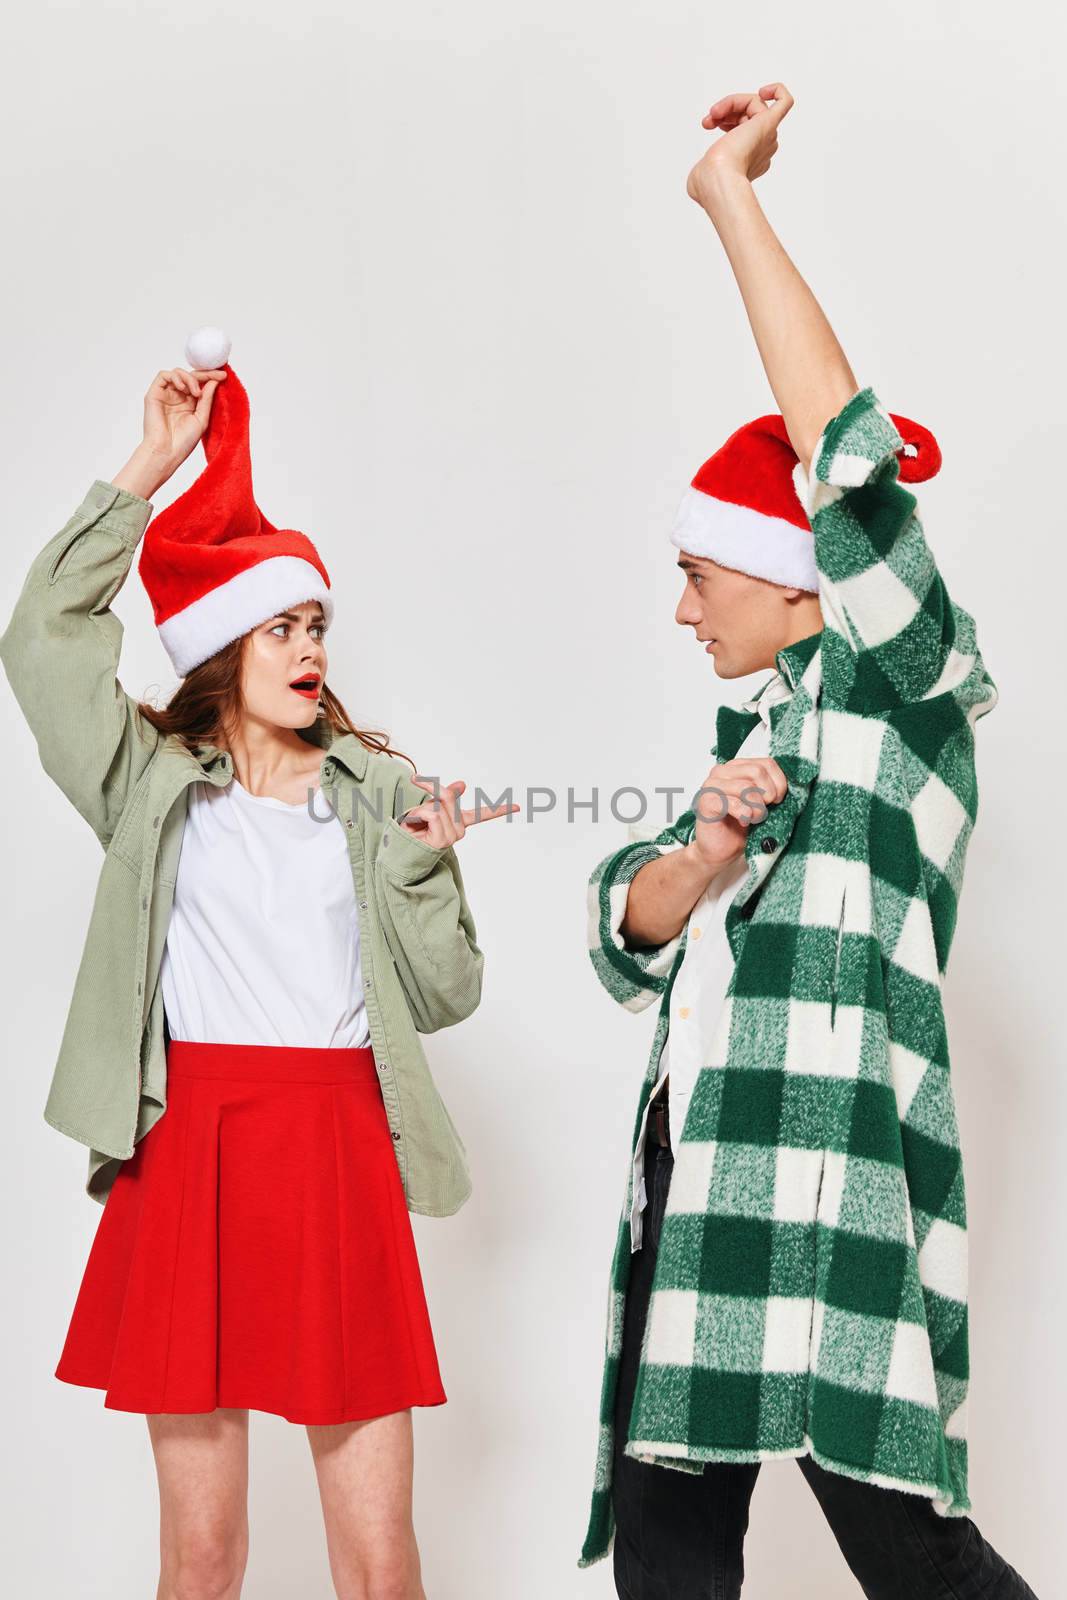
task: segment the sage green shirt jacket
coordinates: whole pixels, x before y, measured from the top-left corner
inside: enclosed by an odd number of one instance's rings
[[[160,965],[169,923],[190,785],[198,780],[225,786],[234,773],[229,753],[206,743],[191,753],[175,735],[162,735],[142,718],[116,678],[123,628],[109,606],[125,579],[153,509],[149,501],[97,479],[74,514],[34,559],[0,643],[0,660],[38,746],[42,766],[91,826],[105,852],[81,960],[43,1116],[52,1126],[90,1148],[86,1192],[103,1204],[121,1162],[166,1110],[166,1059]],[[419,1037],[471,1015],[480,1001],[483,963],[455,852],[435,848],[400,829],[396,817],[426,798],[399,759],[369,750],[355,735],[334,736],[319,724],[301,735],[322,748],[320,808],[329,800],[346,830],[358,913],[366,1006],[374,1055],[408,1209],[443,1216],[459,1210],[471,1188],[463,1144],[431,1076]]]

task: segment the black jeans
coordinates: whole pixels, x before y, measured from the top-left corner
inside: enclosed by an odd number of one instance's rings
[[[646,1208],[643,1221],[643,1244],[631,1260],[615,1417],[613,1500],[616,1528],[613,1554],[616,1589],[623,1600],[737,1600],[744,1574],[743,1545],[759,1464],[707,1463],[701,1475],[640,1462],[622,1453],[633,1396],[658,1242],[673,1166],[672,1152],[650,1140],[646,1148]],[[1032,1590],[983,1538],[970,1518],[941,1518],[923,1496],[878,1487],[825,1471],[805,1456],[797,1462],[816,1496],[849,1567],[869,1600],[1036,1600]],[[803,1592],[803,1576],[798,1564],[798,1594]]]

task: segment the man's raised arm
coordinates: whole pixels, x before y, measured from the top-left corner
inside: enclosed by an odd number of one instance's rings
[[[687,192],[706,211],[716,229],[733,269],[768,380],[798,459],[807,467],[826,423],[838,413],[859,387],[844,353],[820,305],[774,233],[753,191],[753,181],[767,171],[778,146],[777,129],[795,102],[783,84],[767,84],[756,94],[731,94],[716,102],[702,120],[704,128],[723,132],[689,173]]]
[[[824,313],[772,229],[753,192],[753,181],[767,171],[778,146],[777,129],[794,102],[784,85],[773,82],[755,93],[731,94],[716,102],[702,120],[704,128],[721,132],[689,174],[687,192],[707,212],[729,257],[769,382],[797,457],[796,488],[812,527],[825,633],[822,650],[824,691],[828,704],[856,712],[882,711],[952,692],[970,716],[985,713],[996,699],[978,650],[973,618],[951,599],[919,520],[916,498],[899,479],[916,481],[935,472],[940,460],[932,435],[910,423],[908,440],[871,387],[861,389]]]

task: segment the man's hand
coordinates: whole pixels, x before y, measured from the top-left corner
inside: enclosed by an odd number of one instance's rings
[[[781,767],[770,757],[741,757],[712,767],[694,803],[695,817],[694,839],[686,848],[706,867],[717,870],[743,853],[750,826],[764,819],[770,806],[779,803],[787,793],[787,781]]]
[[[679,934],[695,905],[721,870],[743,852],[749,828],[765,816],[769,807],[784,799],[788,785],[780,765],[769,757],[737,758],[712,767],[693,803],[696,816],[694,839],[681,850],[671,850],[640,867],[629,885],[625,914],[620,929],[624,939],[634,945],[660,946]]]
[[[715,184],[724,173],[737,175],[752,182],[767,171],[778,148],[777,128],[794,103],[788,90],[780,82],[763,86],[757,93],[735,93],[716,101],[702,120],[702,126],[709,131],[718,129],[724,135],[712,144],[689,173],[687,191],[691,198],[706,208],[713,196]]]
[[[428,791],[429,798],[418,806],[405,812],[398,822],[402,829],[436,848],[443,850],[463,837],[468,826],[508,814],[521,808],[515,803],[490,808],[478,807],[472,810],[461,810],[458,804],[459,795],[465,790],[465,782],[459,780],[440,788],[433,782],[416,777],[412,780],[415,785]]]

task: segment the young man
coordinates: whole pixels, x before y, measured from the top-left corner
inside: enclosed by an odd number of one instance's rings
[[[719,712],[714,764],[692,808],[651,843],[631,843],[599,864],[590,883],[591,957],[601,982],[629,1010],[662,1000],[640,1103],[612,1274],[596,1485],[581,1566],[613,1553],[616,1588],[628,1600],[740,1594],[748,1506],[762,1459],[796,1456],[865,1595],[1033,1600],[1032,1591],[968,1520],[965,1420],[967,1365],[965,1202],[941,994],[975,804],[974,725],[998,698],[976,645],[973,619],[947,596],[907,488],[939,468],[935,439],[859,387],[824,315],[767,224],[751,185],[769,166],[792,97],[777,83],[716,102],[702,124],[722,134],[689,175],[688,192],[709,214],[731,262],[780,413],[740,428],[696,475],[673,534],[687,582],[675,620],[693,629],[725,679],[777,668],[754,699]]]

